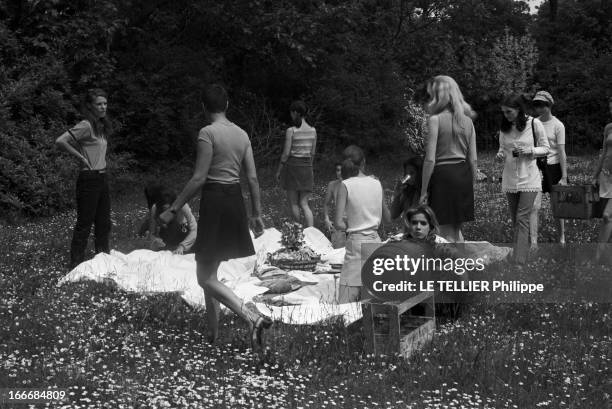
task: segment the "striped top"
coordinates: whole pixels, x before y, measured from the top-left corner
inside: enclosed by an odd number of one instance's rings
[[[316,128],[308,126],[299,128],[293,127],[292,130],[293,130],[292,141],[290,152],[290,156],[295,157],[306,158],[310,158],[312,154],[313,147],[316,141]]]

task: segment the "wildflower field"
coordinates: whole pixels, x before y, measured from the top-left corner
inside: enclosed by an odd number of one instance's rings
[[[19,221],[0,226],[0,388],[64,388],[69,398],[61,403],[38,404],[33,407],[100,408],[569,408],[612,408],[612,305],[589,303],[466,305],[458,318],[441,317],[433,342],[407,360],[396,356],[370,356],[365,353],[360,324],[345,327],[337,322],[314,326],[275,325],[268,334],[269,348],[262,357],[248,350],[247,325],[230,315],[223,317],[220,342],[212,347],[206,341],[207,328],[201,312],[188,307],[177,294],[140,295],[124,292],[110,285],[86,282],[57,286],[57,280],[67,273],[66,266],[75,213],[69,212],[44,219]],[[487,155],[480,158],[480,168],[489,176],[488,181],[476,185],[476,221],[464,227],[465,239],[507,243],[512,236],[506,202],[497,179],[502,169]],[[146,210],[141,191],[147,177],[116,174],[114,186],[112,247],[125,253],[146,244],[135,235]],[[282,217],[283,192],[272,182],[273,169],[260,170],[264,216],[267,226],[277,225]],[[369,163],[369,171],[380,178],[385,188],[392,189],[401,162],[378,157]],[[595,242],[598,220],[567,222],[568,243]],[[569,173],[575,183],[587,182],[594,157],[569,157]],[[312,203],[319,216],[326,182],[333,177],[332,162],[322,163],[315,176],[318,183]],[[541,215],[540,243],[554,241],[555,235],[549,201],[545,198]],[[548,259],[545,254],[534,254],[526,270],[564,271],[563,260]],[[189,176],[188,167],[178,167],[164,175],[148,175],[182,186]],[[521,268],[508,264],[503,266],[510,277]],[[586,272],[597,267],[588,263],[580,267]],[[191,205],[197,212],[197,199]]]

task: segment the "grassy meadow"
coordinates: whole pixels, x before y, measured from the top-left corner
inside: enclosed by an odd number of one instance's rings
[[[124,292],[110,285],[84,282],[57,287],[57,281],[65,274],[75,212],[69,211],[50,218],[18,221],[0,226],[0,289],[0,388],[67,388],[69,400],[45,407],[90,408],[499,408],[612,408],[612,305],[587,303],[468,305],[458,319],[440,319],[433,342],[407,360],[396,356],[372,356],[365,353],[360,326],[346,328],[338,323],[313,326],[291,326],[277,323],[268,334],[269,348],[263,357],[249,352],[246,325],[230,315],[224,316],[219,344],[207,345],[207,331],[202,312],[190,308],[175,294],[148,296]],[[114,175],[112,248],[126,253],[147,244],[135,234],[146,211],[142,188],[146,180],[156,178],[180,188],[191,174],[187,166],[177,166],[160,175]],[[480,167],[490,180],[476,185],[476,221],[465,226],[465,239],[507,243],[512,239],[506,201],[500,190],[501,167],[490,154],[480,157]],[[273,182],[274,169],[261,169],[260,174],[265,224],[277,227],[283,215],[284,194]],[[369,158],[369,171],[379,177],[386,188],[391,189],[401,169],[401,158]],[[566,236],[569,243],[586,243],[595,241],[598,221],[568,221]],[[315,175],[317,184],[312,203],[319,217],[326,184],[333,176],[333,161],[321,161]],[[569,173],[574,183],[587,183],[594,157],[569,157]],[[549,200],[545,198],[540,219],[540,243],[556,240]],[[536,253],[526,269],[563,271],[563,263]],[[520,267],[503,264],[507,276],[521,273]],[[397,225],[387,228],[388,234],[399,229]],[[197,198],[191,204],[197,213]]]

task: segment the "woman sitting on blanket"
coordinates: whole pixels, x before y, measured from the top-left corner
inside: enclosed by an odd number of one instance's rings
[[[151,241],[150,249],[155,251],[164,250],[169,250],[176,254],[180,254],[189,253],[196,239],[197,233],[197,222],[188,204],[185,203],[182,208],[177,211],[174,219],[165,225],[159,222],[159,215],[171,207],[176,199],[176,194],[168,189],[162,189],[151,208],[149,229]]]

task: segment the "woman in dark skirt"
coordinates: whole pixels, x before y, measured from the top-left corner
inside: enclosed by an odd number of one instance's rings
[[[316,145],[316,129],[308,124],[305,119],[306,107],[302,101],[296,101],[291,104],[290,113],[294,126],[287,129],[285,142],[281,159],[275,178],[280,182],[281,188],[286,191],[292,215],[295,220],[300,222],[300,209],[304,215],[304,224],[307,228],[314,224],[313,215],[308,203],[313,189],[313,161]]]
[[[477,159],[475,133],[472,118],[476,116],[469,104],[464,101],[462,94],[456,82],[448,76],[436,76],[428,89],[431,99],[427,106],[430,116],[428,122],[429,132],[426,147],[420,202],[431,206],[440,224],[440,235],[452,242],[463,242],[461,230],[463,222],[474,221],[474,202],[473,183],[476,173],[476,163]]]
[[[253,303],[246,303],[235,295],[230,289],[218,280],[217,271],[221,261],[253,255],[254,250],[249,231],[249,225],[240,185],[240,172],[244,168],[247,178],[252,200],[252,220],[256,234],[263,233],[264,226],[261,217],[260,191],[250,141],[246,132],[228,120],[225,114],[228,104],[227,94],[224,88],[218,85],[212,85],[206,89],[203,101],[205,112],[212,123],[200,130],[198,138],[197,155],[194,174],[171,207],[159,216],[162,223],[169,223],[188,200],[201,190],[201,196],[198,226],[198,235],[192,249],[195,254],[198,282],[204,290],[208,323],[211,331],[210,341],[214,342],[218,335],[219,301],[250,324],[251,339],[253,350],[262,350],[262,330],[271,326],[272,321],[261,314]]]

